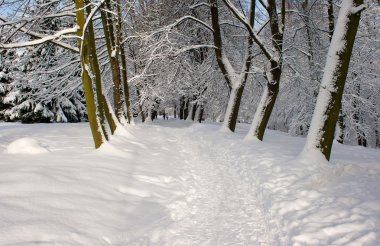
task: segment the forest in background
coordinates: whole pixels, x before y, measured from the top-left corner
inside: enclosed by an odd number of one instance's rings
[[[258,1],[236,0],[210,1],[166,0],[110,0],[92,1],[40,0],[36,1],[0,0],[0,120],[26,122],[72,122],[89,120],[96,148],[105,142],[118,126],[133,123],[133,114],[137,112],[144,122],[152,120],[154,113],[172,107],[181,119],[223,121],[223,130],[234,131],[237,122],[253,123],[248,137],[263,140],[266,128],[280,130],[296,136],[309,134],[307,147],[319,149],[328,160],[334,136],[338,142],[380,148],[379,121],[380,117],[379,48],[379,2],[374,0],[363,1],[307,0]]]

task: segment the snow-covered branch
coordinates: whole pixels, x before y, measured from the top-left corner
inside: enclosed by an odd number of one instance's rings
[[[188,16],[184,16],[177,20],[173,23],[174,24],[169,25],[173,27],[179,25],[182,23],[187,20],[192,20],[200,24],[212,32],[214,32],[213,28],[208,25],[207,23],[192,16],[186,15]]]
[[[41,44],[48,42],[51,42],[56,44],[60,46],[77,52],[77,49],[61,42],[56,39],[61,39],[65,37],[63,35],[76,33],[76,32],[78,28],[77,26],[70,28],[59,31],[54,34],[50,35],[42,35],[29,31],[28,30],[28,34],[32,36],[39,37],[39,39],[28,41],[15,43],[3,44],[0,43],[0,47],[6,49],[20,48],[24,47],[33,46]]]
[[[260,48],[268,60],[272,60],[275,58],[271,52],[266,48],[264,44],[258,36],[253,28],[250,24],[248,20],[244,15],[244,14],[239,11],[230,0],[223,0],[223,1],[230,10],[241,23],[246,27],[251,36],[255,42]]]

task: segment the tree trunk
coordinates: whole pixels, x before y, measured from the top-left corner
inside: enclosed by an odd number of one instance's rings
[[[198,122],[201,123],[201,119],[202,115],[201,117],[202,109],[202,105],[200,104],[198,104],[196,108],[195,116],[194,118],[194,122]]]
[[[252,122],[251,128],[246,138],[255,137],[261,141],[262,141],[268,123],[276,101],[279,89],[279,85],[282,72],[282,59],[283,37],[285,18],[285,8],[284,1],[282,1],[282,7],[281,11],[282,15],[282,22],[280,26],[277,10],[276,0],[268,0],[268,5],[267,9],[269,17],[271,31],[272,37],[272,46],[275,53],[273,58],[269,61],[270,65],[270,71],[266,72],[267,85],[263,93]]]
[[[262,95],[261,100],[256,110],[251,127],[246,139],[256,138],[262,141],[270,116],[275,104],[279,89],[279,83],[272,85],[268,83],[266,88],[264,90]]]
[[[192,108],[192,117],[191,118],[193,122],[194,120],[195,116],[198,105],[199,104],[195,103]]]
[[[122,17],[120,5],[120,0],[117,0],[117,13],[118,33],[117,46],[118,46],[120,50],[120,54],[121,64],[122,65],[121,69],[123,84],[124,99],[127,112],[126,111],[127,119],[129,124],[134,124],[133,114],[132,109],[129,90],[127,72],[126,58],[124,44],[121,44],[122,38],[124,37],[123,33],[124,33]]]
[[[111,67],[111,71],[113,80],[113,92],[115,111],[117,117],[120,123],[124,121],[124,116],[122,107],[121,96],[121,77],[119,64],[118,53],[119,50],[116,43],[115,33],[113,25],[112,15],[108,12],[102,9],[101,14],[102,23],[105,36],[108,53],[109,58]],[[112,11],[110,5],[109,0],[107,0],[105,3],[107,11]]]
[[[329,32],[328,32],[330,41],[331,43],[333,35],[334,31],[334,13],[333,0],[328,0],[328,12],[329,28]]]
[[[342,112],[342,108],[341,110],[340,108],[339,113],[337,127],[336,141],[341,144],[345,143],[344,142],[344,128],[345,130],[344,117]]]
[[[145,113],[143,109],[142,100],[139,88],[136,85],[136,91],[138,98],[139,104],[139,108],[143,124],[145,122],[146,118]]]
[[[355,85],[355,94],[356,94],[354,99],[353,102],[354,115],[353,116],[357,138],[357,142],[359,146],[367,147],[367,141],[365,137],[365,133],[360,129],[360,125],[364,124],[363,123],[363,119],[360,113],[360,110],[358,104],[359,104],[357,99],[355,98],[359,98],[361,93],[361,89],[360,84],[356,84],[358,85]],[[355,78],[357,75],[355,72],[354,74]]]
[[[126,60],[125,51],[123,46],[121,46],[120,49],[121,51],[122,71],[124,95],[125,104],[127,109],[126,116],[127,114],[128,123],[130,124],[134,124],[133,114],[131,102],[130,97],[128,82],[127,75],[127,71]]]
[[[339,113],[337,125],[337,130],[336,139],[338,143],[343,144],[344,140],[344,128],[345,130],[344,118],[342,108],[342,104],[340,110],[339,108]],[[333,0],[328,0],[328,10],[329,30],[329,37],[331,43],[332,39],[334,31],[334,13]]]
[[[180,103],[179,107],[180,105],[179,114],[180,120],[183,120],[184,118],[184,111],[185,103],[184,99],[185,100],[183,96],[181,99],[180,97]]]
[[[380,139],[379,126],[378,119],[376,119],[375,124],[375,146],[376,148],[380,148]]]
[[[214,42],[215,48],[216,46],[215,52],[217,60],[218,65],[220,69],[223,74],[229,89],[229,100],[225,114],[222,129],[224,131],[235,131],[242,96],[248,76],[249,71],[251,66],[253,38],[249,35],[248,37],[247,43],[248,41],[245,59],[239,76],[232,74],[227,63],[230,63],[224,53],[220,28],[218,8],[217,4],[217,0],[210,0],[210,4],[211,12]],[[251,1],[250,8],[249,24],[253,29],[255,18],[255,1]],[[233,79],[237,79],[240,81],[233,81]]]
[[[184,102],[183,118],[185,120],[186,120],[189,114],[189,99],[186,99]]]
[[[92,23],[91,21],[88,25],[88,32],[87,30],[88,38],[88,43],[89,47],[91,68],[93,72],[93,76],[95,80],[96,89],[97,105],[99,115],[99,119],[102,131],[107,141],[109,140],[109,137],[106,129],[105,118],[105,103],[103,100],[102,84],[101,75],[98,59],[96,51],[95,37]],[[88,6],[86,8],[87,15],[90,15],[92,9]],[[88,5],[88,2],[86,0],[85,4]]]
[[[152,123],[153,122],[153,118],[152,109],[150,108],[147,109],[148,113],[148,114],[144,122],[147,123]]]
[[[108,100],[104,94],[102,96],[104,104],[105,108],[104,106],[105,111],[105,115],[109,124],[110,129],[112,134],[116,131],[117,125],[117,121],[118,121],[116,116],[115,116],[111,106]]]
[[[193,117],[194,107],[195,106],[192,102],[191,104],[189,100],[188,103],[189,104],[191,105],[189,106],[188,107],[188,114],[186,118],[186,121],[193,121]]]
[[[331,149],[334,137],[335,128],[337,121],[341,105],[341,101],[354,43],[360,20],[360,13],[362,9],[363,0],[344,0],[342,4],[339,14],[335,30],[328,53],[323,77],[318,97],[316,106],[305,146],[305,151],[312,151],[316,150],[324,155],[327,160],[330,160]]]
[[[83,0],[75,0],[76,14],[76,19],[78,27],[77,35],[81,38],[78,39],[78,45],[80,52],[80,57],[82,69],[82,78],[84,90],[85,95],[88,118],[94,142],[95,148],[99,148],[104,141],[103,138],[102,132],[100,131],[101,127],[99,121],[97,117],[95,100],[95,96],[93,90],[92,81],[88,71],[91,67],[89,55],[90,51],[88,47],[88,39],[83,38],[83,43],[81,37],[86,35],[85,34],[83,29],[86,21],[85,16],[84,9],[84,5],[85,7]]]
[[[230,93],[229,101],[227,107],[223,123],[223,129],[226,130],[228,129],[233,132],[235,131],[238,115],[240,105],[243,91],[244,90],[244,86],[242,86],[238,88],[237,89],[233,88]]]

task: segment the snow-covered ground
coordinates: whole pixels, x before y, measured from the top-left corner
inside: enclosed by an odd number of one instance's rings
[[[331,164],[308,156],[298,156],[304,144],[305,139],[290,137],[281,132],[267,131],[264,142],[242,141],[249,125],[239,125],[235,134],[220,132],[218,124],[194,124],[172,120],[160,121],[147,125],[138,124],[130,128],[119,130],[110,143],[105,145],[99,150],[94,150],[88,124],[37,124],[29,125],[0,123],[0,245],[243,245],[380,245],[380,151],[358,147],[334,145]]]

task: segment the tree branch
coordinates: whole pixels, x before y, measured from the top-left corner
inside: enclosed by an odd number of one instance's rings
[[[79,49],[73,47],[65,43],[55,40],[61,38],[63,35],[68,34],[76,33],[77,29],[77,26],[70,28],[59,31],[57,33],[50,35],[44,35],[36,33],[32,31],[30,31],[24,28],[19,29],[23,31],[29,35],[35,37],[39,38],[39,39],[31,41],[21,42],[18,43],[0,44],[0,47],[6,49],[18,48],[37,45],[42,44],[46,42],[50,42],[66,49],[72,50],[73,51],[77,53],[79,53]]]
[[[235,16],[247,29],[251,36],[255,42],[260,48],[268,60],[273,60],[273,56],[269,50],[264,46],[264,44],[257,35],[252,27],[249,22],[241,12],[232,4],[230,0],[223,0],[223,1],[230,10]]]

